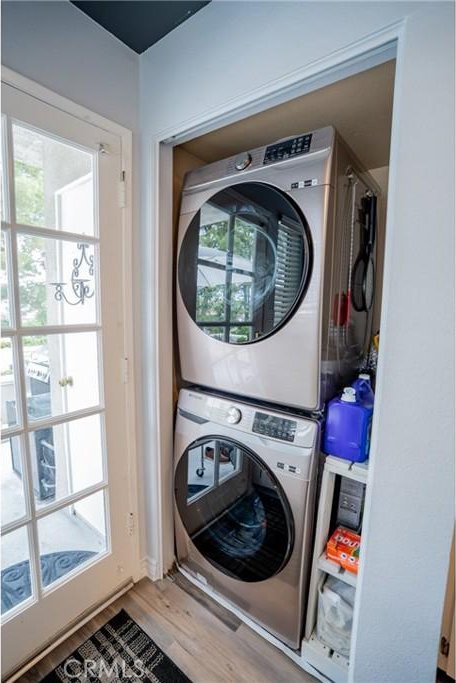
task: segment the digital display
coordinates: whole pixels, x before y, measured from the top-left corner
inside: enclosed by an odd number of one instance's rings
[[[297,425],[295,421],[282,418],[263,413],[257,412],[255,414],[252,431],[261,435],[269,436],[286,441],[292,442],[294,441]]]
[[[310,149],[312,134],[305,135],[268,146],[265,153],[263,164],[267,164],[303,154],[308,153]]]

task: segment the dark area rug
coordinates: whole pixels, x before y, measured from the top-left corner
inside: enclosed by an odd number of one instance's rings
[[[1,610],[2,614],[28,598],[31,594],[30,562],[26,560],[1,570]],[[97,553],[90,551],[75,550],[73,551],[61,551],[44,555],[40,557],[42,581],[44,586],[49,585],[92,557]]]
[[[195,495],[205,489],[208,488],[208,485],[198,484],[188,484],[187,487],[187,491],[188,497],[191,497]]]
[[[130,683],[141,680],[145,683],[191,683],[190,679],[175,665],[125,611],[121,611],[97,631],[48,675],[40,683],[79,683],[130,681]]]

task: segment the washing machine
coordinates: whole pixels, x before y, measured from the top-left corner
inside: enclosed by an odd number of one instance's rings
[[[320,428],[319,422],[291,414],[257,407],[239,400],[234,401],[192,389],[185,389],[180,392],[175,434],[174,489],[177,564],[192,574],[196,580],[210,588],[291,648],[300,647],[310,562]]]
[[[326,127],[195,169],[186,175],[182,194],[178,238],[176,295],[180,370],[182,381],[237,395],[316,412],[359,369],[369,338],[374,283],[373,224],[369,223],[375,198],[374,185],[333,127]]]

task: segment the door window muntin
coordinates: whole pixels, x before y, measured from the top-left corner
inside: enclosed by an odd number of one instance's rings
[[[201,490],[189,495],[187,488],[187,505],[192,504],[212,491],[238,473],[242,467],[242,453],[236,445],[234,448],[233,459],[235,459],[235,465],[231,460],[232,471],[225,472],[221,471],[220,464],[220,457],[223,453],[219,445],[221,439],[217,439],[212,442],[201,438],[200,443],[189,446],[186,452],[188,456],[191,451],[198,451],[196,457],[192,458],[192,468],[204,470],[204,460],[208,458],[207,449],[213,449],[213,470],[210,475],[212,479]],[[189,476],[190,464],[190,458],[188,457],[188,468],[187,473]]]

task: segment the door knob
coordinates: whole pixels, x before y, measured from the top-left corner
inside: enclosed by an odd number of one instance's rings
[[[73,386],[73,378],[70,376],[62,378],[59,381],[59,385],[62,387],[64,387],[68,385],[71,386]]]

